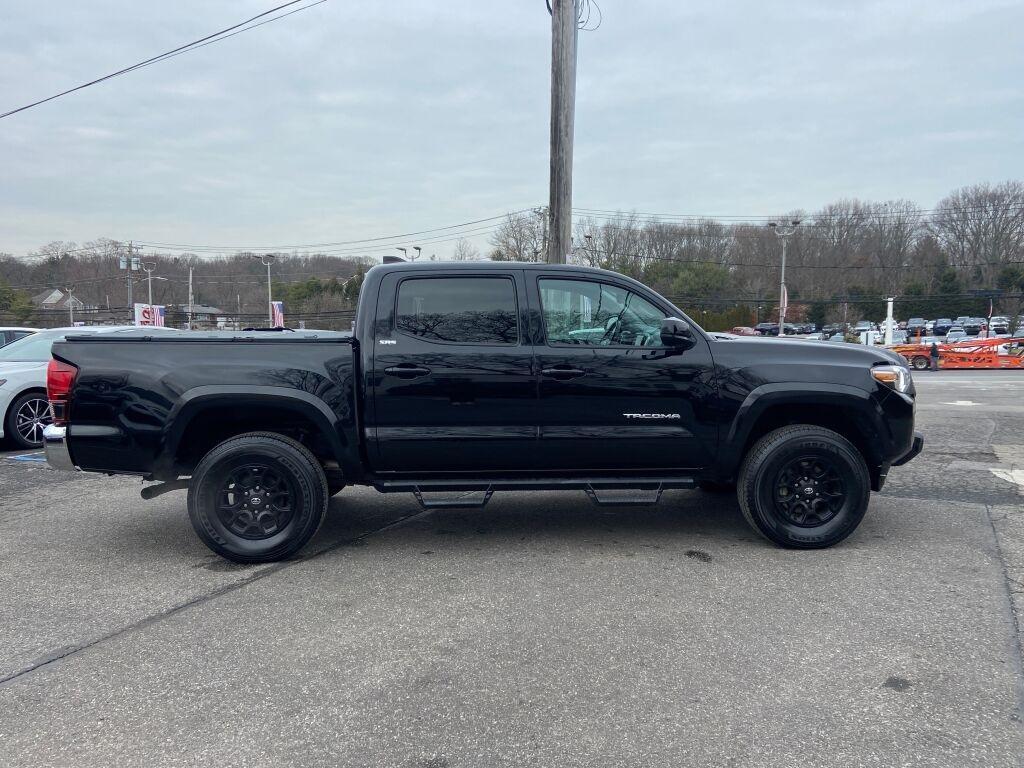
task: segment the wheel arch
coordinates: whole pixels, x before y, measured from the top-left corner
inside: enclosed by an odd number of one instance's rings
[[[871,474],[873,487],[879,483],[880,468],[883,461],[880,445],[891,437],[886,432],[884,416],[877,401],[867,391],[847,385],[813,385],[800,383],[764,385],[753,390],[744,401],[729,428],[728,435],[724,443],[719,473],[724,478],[735,479],[744,456],[760,437],[780,427],[795,424],[808,424],[832,430],[850,441],[863,456]]]
[[[347,477],[357,474],[361,465],[356,435],[347,431],[342,421],[321,398],[299,390],[269,386],[248,386],[243,389],[218,386],[204,386],[190,390],[182,396],[168,414],[162,462],[157,475],[176,476],[184,469],[192,469],[204,455],[216,445],[239,434],[258,431],[276,432],[299,440],[324,464],[335,463]]]

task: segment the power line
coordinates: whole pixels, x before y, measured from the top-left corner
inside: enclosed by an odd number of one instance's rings
[[[808,215],[803,227],[815,226],[817,222],[830,221],[896,219],[912,216],[929,217],[946,213],[989,211],[997,208],[1012,215],[1024,212],[1024,203],[1014,203],[1004,206],[993,206],[986,202],[953,208],[938,207],[929,209],[921,208],[881,208],[873,210],[856,210],[833,213],[822,211]],[[744,214],[696,214],[643,212],[634,210],[574,207],[573,212],[583,217],[606,219],[637,218],[645,223],[656,222],[670,222],[678,220],[684,222],[716,222],[731,226],[747,223],[764,223],[786,217],[786,215]]]
[[[221,245],[172,243],[142,240],[134,240],[148,246],[182,248],[190,250],[235,251],[272,251],[334,247],[339,246],[356,245],[364,243],[375,243],[387,240],[398,240],[427,234],[459,229],[489,222],[493,222],[524,213],[535,211],[538,207],[530,207],[511,211],[497,215],[446,226],[390,235],[342,241],[298,244],[272,245]]]
[[[158,62],[227,38],[269,22],[274,21],[326,1],[320,0],[263,22],[252,24],[252,22],[288,7],[304,2],[304,0],[290,0],[290,1],[221,30],[114,72],[87,82],[50,96],[0,114],[0,119],[5,118],[64,96]]]

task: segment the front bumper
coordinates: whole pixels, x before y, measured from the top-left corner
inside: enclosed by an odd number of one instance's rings
[[[62,426],[47,425],[44,429],[43,436],[43,445],[47,462],[52,469],[67,471],[73,471],[77,470],[70,456],[67,444],[67,428]]]
[[[892,466],[901,466],[909,462],[922,452],[924,443],[923,435],[919,432],[915,432],[911,449],[905,454],[892,462]]]

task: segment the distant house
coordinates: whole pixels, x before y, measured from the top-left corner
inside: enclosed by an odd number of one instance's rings
[[[222,324],[225,314],[224,310],[213,306],[200,304],[192,304],[192,319],[193,327],[218,326]],[[189,305],[185,304],[168,306],[168,310],[174,312],[176,316],[175,323],[180,312],[182,322],[187,318],[189,310]]]
[[[55,288],[53,289],[48,289],[32,297],[31,302],[40,309],[49,310],[58,310],[72,308],[76,310],[86,309],[86,305],[79,299],[61,288]]]

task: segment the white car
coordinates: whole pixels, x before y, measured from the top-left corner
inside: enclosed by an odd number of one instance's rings
[[[51,345],[69,335],[134,331],[163,331],[176,332],[173,328],[140,328],[133,326],[86,326],[43,330],[20,339],[0,348],[0,436],[21,449],[33,449],[41,447],[43,428],[51,421],[46,391],[46,373],[51,354]]]

